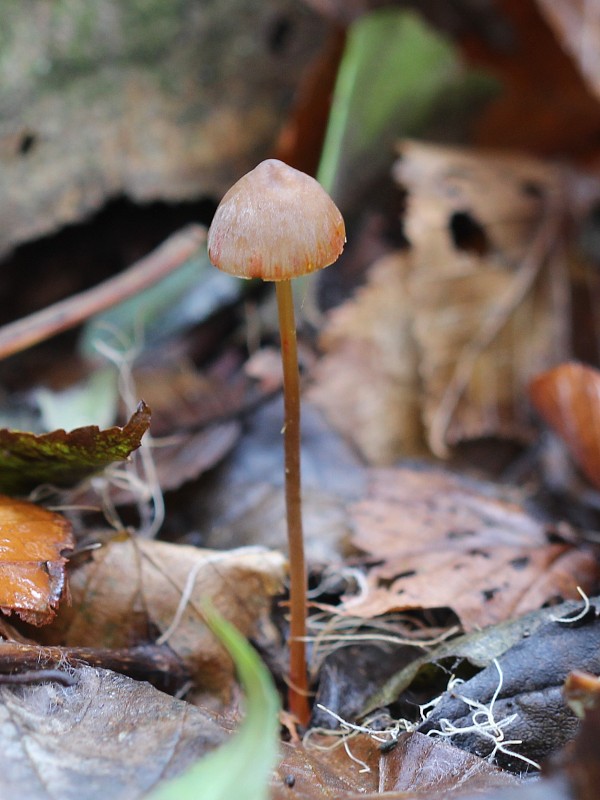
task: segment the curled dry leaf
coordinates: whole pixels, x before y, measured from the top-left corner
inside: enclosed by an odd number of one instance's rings
[[[59,486],[68,486],[78,482],[116,461],[123,461],[140,446],[142,437],[150,425],[150,408],[142,402],[124,427],[113,427],[101,430],[96,426],[85,426],[69,432],[58,430],[46,434],[36,435],[31,433],[4,429],[0,430],[0,486],[4,492],[21,493],[28,491],[42,483],[49,483]]]
[[[408,284],[423,395],[423,418],[429,444],[435,454],[444,455],[448,446],[465,439],[492,436],[526,437],[530,432],[525,390],[532,376],[565,357],[567,351],[566,326],[567,272],[560,241],[565,202],[557,169],[546,163],[508,153],[488,153],[405,142],[394,170],[395,179],[409,192],[405,228],[411,247],[412,267]]]
[[[590,551],[561,542],[555,529],[529,515],[520,504],[493,496],[493,487],[468,481],[441,471],[401,469],[374,470],[367,499],[354,505],[351,511],[355,529],[353,542],[381,564],[371,568],[368,577],[368,589],[363,595],[346,601],[341,609],[344,613],[366,617],[401,609],[448,607],[454,610],[467,630],[490,625],[537,608],[558,596],[575,598],[578,585],[589,591],[598,576],[596,560]]]
[[[560,365],[537,376],[530,385],[529,392],[533,405],[547,423],[555,430],[565,443],[574,461],[594,486],[600,490],[600,370],[573,362]]]
[[[53,626],[45,631],[45,642],[70,646],[118,648],[154,641],[166,641],[187,667],[193,680],[203,690],[228,700],[232,689],[234,672],[232,663],[203,622],[201,604],[207,598],[224,618],[235,625],[243,635],[259,643],[272,643],[273,632],[270,613],[273,596],[281,590],[285,564],[282,554],[259,548],[249,548],[220,552],[156,541],[128,539],[112,541],[94,554],[91,561],[73,572],[71,582],[72,604],[64,608]]]
[[[65,559],[63,552],[73,548],[74,544],[70,523],[62,516],[30,503],[0,496],[0,609],[5,613],[15,612],[24,620],[35,625],[45,625],[53,619],[65,586]]]

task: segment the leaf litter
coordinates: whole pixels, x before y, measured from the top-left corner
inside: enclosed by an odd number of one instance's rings
[[[327,352],[314,369],[311,397],[368,463],[393,465],[398,457],[430,450],[439,456],[465,440],[490,435],[528,440],[535,436],[523,390],[532,376],[566,354],[562,298],[566,273],[562,250],[562,201],[556,173],[548,164],[510,154],[506,157],[404,142],[395,175],[410,197],[404,223],[411,248],[378,261],[353,299],[331,313],[320,342]],[[308,405],[307,498],[314,498],[315,529],[309,555],[319,609],[324,597],[336,616],[376,624],[402,608],[431,632],[440,619],[456,617],[467,631],[490,625],[481,641],[503,621],[595,585],[598,578],[595,553],[578,545],[573,530],[526,513],[524,493],[496,492],[490,487],[436,469],[404,467],[368,471],[322,421],[310,424],[315,409]],[[278,679],[281,635],[272,616],[286,573],[281,547],[280,471],[277,478],[273,443],[264,438],[279,410],[274,404],[250,412],[244,434],[238,418],[177,442],[157,480],[165,492],[214,465],[239,442],[227,463],[199,486],[194,515],[211,529],[200,535],[216,549],[209,550],[98,532],[106,544],[71,564],[72,607],[62,607],[56,621],[36,639],[49,642],[47,652],[63,647],[66,669],[90,676],[78,701],[101,707],[119,681],[118,676],[72,665],[92,650],[130,656],[138,648],[169,648],[195,684],[187,689],[188,700],[228,711],[238,705],[233,666],[221,647],[207,633],[202,614],[202,598],[211,597],[216,606],[266,653]],[[514,704],[522,703],[521,687],[512,685],[511,664],[521,680],[544,650],[549,666],[531,679],[537,697],[529,718],[520,707],[526,742],[540,713],[561,724],[565,740],[575,734],[573,720],[564,723],[560,684],[575,660],[598,670],[594,654],[585,662],[581,641],[593,648],[595,623],[586,629],[551,621],[490,660],[478,675],[451,680],[448,693],[439,695],[426,721],[455,743],[473,733],[475,757],[413,730],[396,738],[394,750],[380,752],[374,730],[331,752],[288,744],[272,786],[273,797],[428,797],[482,790],[517,780],[483,760],[500,753],[512,758]],[[163,401],[162,432],[206,424],[206,406],[197,415],[202,376],[189,376]],[[434,659],[443,658],[432,642],[409,643],[401,659],[410,671],[424,650]],[[37,697],[32,704],[49,705],[41,687],[1,690],[4,699]],[[82,766],[105,795],[105,774],[83,756]],[[70,788],[63,764],[49,773],[59,782],[48,795]],[[352,723],[326,709],[348,732],[368,727],[365,722]],[[239,418],[244,403],[234,396],[227,413]],[[278,387],[258,370],[264,396]],[[550,731],[540,729],[541,746],[558,743]],[[150,370],[149,382],[163,383],[167,371]],[[224,549],[241,541],[274,547]],[[66,704],[51,684],[51,708]],[[198,710],[190,703],[176,706],[185,718]],[[14,485],[21,491],[40,482],[35,476]],[[131,797],[151,786],[126,785]],[[146,716],[162,720],[162,712],[152,707]],[[57,471],[56,483],[76,480]],[[223,726],[209,745],[223,740]],[[110,752],[116,728],[107,737]],[[31,746],[25,732],[20,744]]]

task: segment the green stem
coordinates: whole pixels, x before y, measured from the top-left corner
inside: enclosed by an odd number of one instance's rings
[[[290,574],[290,667],[289,708],[298,718],[301,724],[306,725],[310,717],[305,649],[306,625],[306,577],[301,510],[300,446],[300,393],[293,297],[290,279],[276,282],[283,371],[285,415],[284,435],[285,451],[285,488]]]

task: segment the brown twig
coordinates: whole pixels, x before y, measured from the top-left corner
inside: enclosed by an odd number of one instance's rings
[[[178,268],[194,254],[205,241],[206,235],[205,229],[198,225],[190,225],[175,233],[156,249],[123,272],[91,288],[0,328],[0,360],[74,327],[91,317],[133,296],[154,284]]]

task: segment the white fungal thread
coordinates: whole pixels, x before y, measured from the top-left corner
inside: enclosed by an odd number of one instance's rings
[[[472,714],[472,724],[464,727],[458,727],[446,718],[439,719],[440,730],[431,730],[426,734],[431,737],[437,736],[447,738],[468,733],[475,733],[493,742],[492,752],[486,757],[492,762],[498,752],[507,756],[515,758],[539,770],[541,765],[509,748],[514,745],[521,745],[523,740],[505,740],[505,729],[511,726],[518,717],[517,712],[497,721],[494,716],[494,706],[503,685],[503,674],[498,660],[494,658],[493,663],[498,672],[499,677],[498,684],[488,706],[478,701],[459,694],[454,695],[472,709],[476,709]],[[426,706],[432,705],[433,709],[439,703],[439,697]]]
[[[567,624],[576,622],[584,618],[588,613],[591,606],[589,597],[587,595],[579,585],[576,588],[584,603],[584,606],[581,612],[574,616],[567,615],[563,617],[557,617],[553,615],[549,616],[551,621],[562,624]]]

